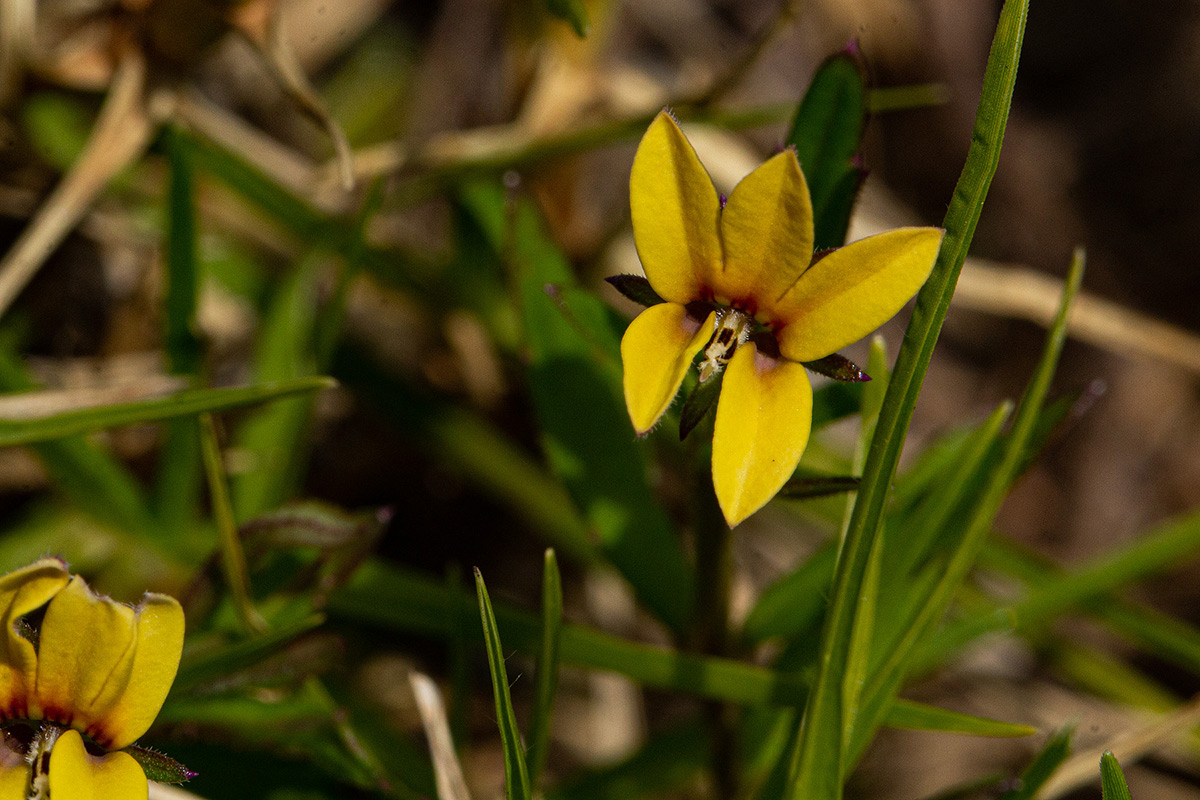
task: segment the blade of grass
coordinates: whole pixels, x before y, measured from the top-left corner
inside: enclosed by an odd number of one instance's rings
[[[227,586],[232,597],[238,618],[245,633],[250,634],[266,633],[267,623],[254,606],[250,587],[249,576],[238,527],[230,498],[215,424],[210,414],[205,413],[199,417],[198,422],[202,453],[209,487],[212,512],[218,531],[222,566]]]
[[[802,706],[808,693],[804,678],[726,658],[703,656],[626,640],[587,626],[563,622],[560,637],[560,662],[620,673],[644,685],[752,706]],[[376,560],[366,562],[349,582],[330,597],[328,612],[341,620],[393,630],[444,637],[452,636],[451,594],[443,582]],[[524,652],[536,653],[541,645],[541,621],[536,616],[501,603],[493,609],[508,645]],[[931,720],[943,710],[898,700],[899,713],[922,708]],[[956,730],[961,715],[945,711],[946,729]]]
[[[499,631],[485,584],[480,571],[476,568],[475,575],[478,598],[493,689],[497,719],[504,754],[507,800],[531,800],[531,787],[524,750],[512,703]]]
[[[838,800],[842,795],[845,758],[841,747],[856,710],[842,706],[842,680],[852,656],[858,595],[862,587],[882,517],[883,508],[916,401],[998,161],[1013,91],[1029,0],[1006,0],[992,45],[966,164],[952,197],[945,221],[946,235],[930,278],[918,295],[913,315],[904,337],[867,460],[855,507],[840,553],[828,618],[822,634],[821,655],[803,730],[793,761],[795,768],[790,797],[800,800]]]
[[[74,504],[99,520],[147,541],[163,541],[142,488],[133,475],[107,450],[80,435],[35,437],[23,443],[30,445],[53,479],[55,484]],[[0,344],[0,390],[8,392],[25,392],[38,388],[8,340]],[[6,421],[0,420],[0,439]]]
[[[237,450],[248,454],[250,466],[235,476],[231,488],[236,516],[245,521],[279,506],[289,498],[302,476],[306,459],[299,450],[309,440],[303,434],[311,413],[311,397],[293,397],[258,410],[239,425],[232,439]],[[271,300],[257,340],[254,362],[254,379],[258,382],[289,380],[310,376],[318,370],[313,357],[313,338],[316,321],[317,283],[326,260],[310,252],[284,280]]]
[[[176,678],[171,689],[171,698],[192,696],[194,690],[207,684],[220,682],[229,675],[252,667],[275,654],[300,637],[321,625],[326,617],[314,613],[294,623],[278,627],[268,632],[230,644],[189,650],[184,653]]]
[[[166,269],[166,289],[164,297],[165,341],[169,371],[174,375],[191,376],[194,386],[202,367],[203,351],[196,327],[198,276],[196,218],[193,172],[189,150],[173,125],[164,128],[163,138],[169,169],[167,194]],[[200,449],[195,426],[189,419],[178,419],[167,422],[152,501],[155,514],[166,529],[176,533],[182,530],[195,515],[200,484]]]
[[[234,388],[185,390],[165,397],[74,410],[41,417],[22,419],[0,419],[0,446],[31,444],[97,430],[160,421],[173,418],[228,410],[267,402],[291,395],[312,392],[337,386],[331,378],[314,376],[305,378]]]
[[[528,764],[530,776],[530,785],[536,789],[547,758],[554,702],[558,680],[558,667],[563,611],[563,602],[561,578],[553,549],[546,549],[544,558],[542,605],[542,638],[536,665],[535,679],[536,683],[534,707],[530,725]]]
[[[1133,800],[1124,775],[1117,759],[1111,751],[1106,751],[1101,756],[1100,764],[1102,795],[1103,800]]]
[[[1015,605],[956,622],[937,634],[928,644],[921,661],[923,668],[939,662],[971,640],[988,632],[1016,627],[1019,631],[1043,624],[1068,611],[1082,607],[1097,598],[1136,581],[1164,571],[1194,557],[1200,548],[1200,514],[1190,514],[1139,537],[1130,544],[1067,573],[1032,590],[1026,598]]]

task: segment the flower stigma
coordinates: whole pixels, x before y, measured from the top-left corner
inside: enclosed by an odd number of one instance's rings
[[[746,342],[752,332],[753,318],[745,312],[735,308],[723,308],[717,312],[717,326],[703,353],[704,357],[699,369],[699,381],[705,382],[722,370],[732,357],[738,346]]]

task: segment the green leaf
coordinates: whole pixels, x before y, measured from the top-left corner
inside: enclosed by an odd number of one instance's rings
[[[808,688],[801,676],[769,669],[726,658],[703,656],[627,640],[579,624],[563,623],[560,635],[560,662],[623,674],[645,686],[676,691],[751,706],[803,706]],[[342,620],[398,631],[450,638],[454,623],[451,594],[443,582],[378,560],[367,561],[345,585],[330,596],[328,612]],[[534,654],[540,650],[542,625],[539,617],[500,603],[493,610],[507,645]],[[928,707],[927,718],[944,717],[946,727],[954,726],[955,713]],[[901,700],[896,707],[915,705]]]
[[[326,377],[308,377],[300,379],[265,383],[246,387],[187,390],[163,397],[110,405],[81,408],[39,417],[0,419],[0,446],[29,444],[104,429],[227,410],[264,403],[292,395],[312,392],[336,386],[336,382]]]
[[[504,756],[507,800],[530,800],[532,795],[525,754],[511,699],[503,649],[501,643],[499,631],[485,584],[480,571],[475,569],[475,578],[492,683],[497,719]]]
[[[106,449],[80,436],[35,437],[25,442],[30,444],[59,489],[79,508],[103,523],[137,536],[144,541],[163,541],[141,486],[131,472]],[[6,341],[0,344],[0,389],[11,392],[25,392],[37,388],[18,355]],[[6,424],[0,419],[0,434]]]
[[[1070,755],[1070,739],[1073,731],[1068,728],[1054,734],[1030,764],[1022,773],[1017,787],[1001,795],[1000,800],[1033,800],[1041,788]]]
[[[855,491],[859,487],[860,479],[854,476],[813,476],[799,475],[788,480],[778,493],[778,496],[789,499],[801,499],[819,497]]]
[[[818,69],[794,117],[787,143],[795,147],[811,194],[815,229],[814,246],[817,251],[844,245],[850,213],[862,177],[861,170],[852,160],[859,148],[866,120],[866,83],[865,72],[856,48],[851,47],[826,59]]]
[[[683,632],[692,614],[693,575],[669,519],[651,492],[643,453],[635,439],[623,399],[619,365],[601,356],[617,348],[605,305],[588,293],[577,291],[571,293],[571,318],[567,318],[545,287],[576,288],[576,280],[564,256],[546,234],[534,205],[526,199],[507,201],[499,187],[481,183],[465,188],[462,198],[487,233],[497,254],[506,254],[511,261],[514,291],[521,313],[528,350],[528,382],[542,433],[542,443],[549,461],[599,537],[604,554],[630,583],[641,602],[674,631]]]
[[[1122,770],[1114,754],[1110,751],[1106,751],[1102,755],[1100,763],[1102,791],[1103,800],[1133,800]]]
[[[266,622],[254,606],[248,571],[239,530],[231,503],[216,427],[211,415],[203,414],[199,419],[201,450],[209,487],[210,503],[219,538],[219,549],[224,578],[244,633],[264,633],[267,629]]]
[[[535,677],[536,685],[534,706],[530,726],[528,761],[531,786],[536,788],[546,762],[554,703],[558,680],[558,668],[563,610],[563,602],[561,578],[553,549],[547,549],[544,556],[542,603],[542,631],[541,644],[538,654]]]
[[[843,778],[846,771],[842,753],[830,751],[830,743],[842,742],[856,717],[856,709],[842,707],[841,685],[859,620],[855,611],[875,542],[880,534],[883,508],[916,401],[998,161],[1009,110],[1023,38],[1028,0],[1006,0],[993,42],[966,165],[953,194],[945,221],[946,236],[929,280],[918,295],[914,312],[904,338],[868,455],[851,520],[843,540],[815,680],[796,757],[797,768],[790,795],[797,800],[812,798],[836,800],[842,796]]]
[[[997,720],[915,704],[898,701],[889,714],[889,725],[904,729],[923,730],[965,734],[973,736],[995,738],[1013,738],[1029,736],[1037,733],[1037,727]]]
[[[170,172],[167,191],[166,288],[164,296],[165,343],[170,374],[191,376],[194,385],[203,365],[203,347],[196,324],[198,279],[196,213],[192,163],[186,141],[179,136],[175,126],[168,125],[162,133]],[[200,452],[195,427],[188,419],[169,421],[160,457],[153,499],[156,516],[168,530],[178,535],[195,516],[200,482]]]
[[[590,24],[586,8],[581,0],[545,0],[546,7],[551,14],[570,24],[576,35],[580,38],[587,38]]]
[[[812,428],[817,430],[843,418],[859,413],[861,406],[864,388],[863,383],[833,383],[815,390],[813,398],[813,415]]]
[[[278,506],[290,498],[302,476],[305,462],[304,431],[311,416],[311,397],[295,397],[256,411],[237,428],[233,442],[238,451],[248,455],[249,466],[234,477],[231,488],[236,519],[246,520]],[[254,379],[261,382],[295,379],[311,375],[317,370],[314,357],[314,334],[317,316],[316,306],[317,284],[323,260],[311,253],[283,282],[272,299],[256,343]]]

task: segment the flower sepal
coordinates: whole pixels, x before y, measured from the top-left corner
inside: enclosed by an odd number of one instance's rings
[[[121,751],[128,754],[139,764],[149,780],[159,783],[174,784],[181,784],[197,776],[196,772],[189,769],[181,763],[167,755],[151,748],[131,745]]]
[[[839,382],[856,383],[869,382],[872,378],[853,362],[839,354],[835,353],[813,361],[802,362],[807,369]]]
[[[706,381],[699,381],[688,396],[683,405],[680,413],[679,434],[680,441],[684,440],[715,407],[721,388],[723,371],[715,374]]]
[[[666,301],[654,289],[647,278],[639,275],[625,274],[617,274],[604,279],[627,299],[646,307],[660,304]]]

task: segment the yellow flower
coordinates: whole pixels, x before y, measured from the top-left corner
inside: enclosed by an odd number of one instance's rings
[[[717,498],[729,526],[734,526],[763,506],[791,477],[806,446],[811,427],[812,391],[803,362],[815,361],[853,343],[892,317],[921,287],[933,266],[944,231],[934,228],[902,228],[859,240],[813,261],[813,218],[809,192],[794,150],[788,149],[763,163],[737,185],[724,205],[689,142],[666,111],[658,115],[641,141],[631,170],[630,197],[636,247],[650,285],[666,302],[646,308],[630,325],[621,343],[626,403],[637,433],[649,432],[672,402],[694,358],[703,351],[701,381],[724,369],[725,373],[717,406],[712,454],[712,477]]]
[[[63,561],[46,559],[0,577],[0,608],[4,629],[0,641],[0,726],[5,736],[0,751],[0,800],[47,798],[54,800],[132,800],[149,796],[147,778],[138,762],[123,750],[145,732],[157,714],[175,677],[182,646],[184,624],[183,611],[173,598],[149,593],[135,609],[95,594],[79,576],[71,576]]]

